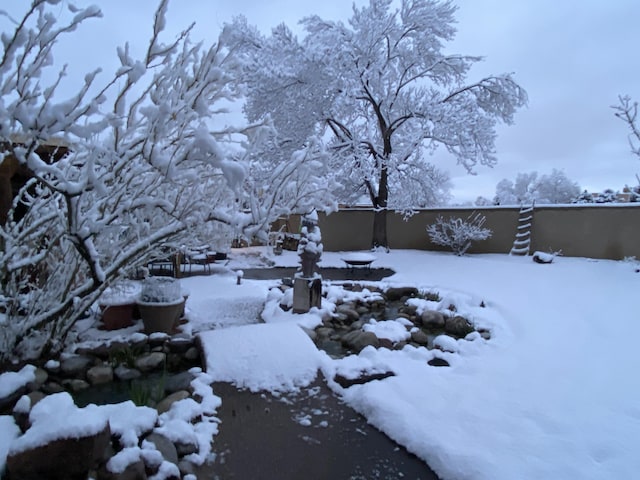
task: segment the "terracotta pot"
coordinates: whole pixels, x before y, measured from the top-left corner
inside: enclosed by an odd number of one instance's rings
[[[173,303],[156,303],[138,302],[138,307],[143,321],[145,334],[149,334],[159,332],[170,334],[174,333],[176,327],[184,309],[185,299],[181,298],[180,300]]]
[[[128,327],[133,324],[133,313],[135,304],[131,303],[126,304],[112,305],[100,305],[102,312],[102,320],[105,330],[114,330]]]

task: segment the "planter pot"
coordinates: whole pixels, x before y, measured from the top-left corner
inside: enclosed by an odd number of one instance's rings
[[[156,303],[138,302],[138,307],[143,321],[145,334],[149,334],[157,332],[161,332],[169,334],[173,333],[177,325],[181,315],[184,310],[185,301],[184,297],[173,303]]]
[[[183,299],[182,308],[179,315],[178,320],[180,320],[185,314],[185,309],[186,303],[188,299],[189,295],[184,293],[183,294]]]
[[[128,327],[133,324],[133,315],[135,304],[133,303],[126,303],[128,304],[111,305],[103,304],[99,306],[102,311],[102,321],[105,330],[114,330]]]

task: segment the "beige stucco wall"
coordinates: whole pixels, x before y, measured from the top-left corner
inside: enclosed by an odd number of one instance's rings
[[[564,255],[597,258],[620,259],[630,256],[640,257],[640,206],[625,206],[603,205],[601,206],[536,208],[532,236],[532,249],[547,251],[550,249],[562,251]]]
[[[564,256],[581,256],[595,258],[621,259],[628,256],[640,257],[640,207],[632,204],[618,205],[607,205],[551,207],[536,207],[533,221],[531,250],[552,251],[562,250]],[[486,241],[476,242],[469,253],[509,253],[515,236],[519,210],[515,208],[499,207],[469,209],[459,208],[421,210],[405,221],[400,214],[388,212],[388,238],[391,249],[411,249],[442,250],[442,247],[430,243],[425,227],[434,222],[438,215],[445,217],[454,216],[465,218],[475,211],[483,214],[487,218],[485,226],[493,230],[493,236]],[[365,250],[370,248],[373,214],[371,210],[348,209],[320,216],[319,223],[322,232],[324,247],[326,251]],[[292,219],[290,224],[298,226],[298,219]]]

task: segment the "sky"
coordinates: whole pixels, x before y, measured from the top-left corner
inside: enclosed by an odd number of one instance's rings
[[[471,82],[490,74],[513,73],[516,80],[528,92],[529,105],[516,114],[514,126],[499,126],[496,148],[498,163],[494,168],[479,167],[475,175],[468,175],[445,151],[437,150],[433,162],[450,173],[453,183],[453,204],[473,201],[477,196],[494,197],[496,184],[503,178],[514,179],[518,172],[537,171],[541,174],[550,173],[553,168],[561,169],[584,189],[597,192],[606,188],[621,189],[625,185],[638,183],[634,175],[640,171],[640,161],[629,153],[626,125],[614,116],[611,107],[622,93],[640,100],[640,66],[637,61],[637,47],[640,43],[640,30],[636,27],[640,14],[640,3],[635,0],[592,0],[556,2],[552,0],[457,0],[457,38],[446,47],[446,52],[482,56],[484,60],[473,68],[467,79]],[[352,3],[344,0],[325,0],[318,2],[299,0],[281,0],[276,3],[254,0],[174,0],[168,9],[167,40],[194,21],[193,39],[214,42],[222,25],[240,13],[265,33],[282,21],[302,36],[297,21],[312,13],[331,20],[348,20]],[[69,78],[82,78],[86,72],[100,66],[111,72],[115,67],[115,47],[128,41],[134,49],[146,46],[157,1],[80,0],[75,3],[82,6],[97,3],[103,11],[105,18],[88,22],[59,46],[56,62],[69,62]],[[23,1],[1,6],[15,15]],[[360,7],[367,2],[359,0],[354,3]]]

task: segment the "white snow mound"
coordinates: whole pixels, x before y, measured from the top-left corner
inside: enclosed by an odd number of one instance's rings
[[[207,372],[217,381],[230,382],[241,388],[248,388],[252,391],[266,390],[271,391],[284,391],[295,390],[311,383],[315,378],[323,357],[308,336],[296,323],[272,323],[240,326],[200,333],[200,337],[206,358]]]

